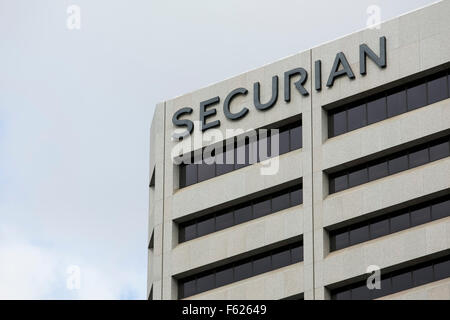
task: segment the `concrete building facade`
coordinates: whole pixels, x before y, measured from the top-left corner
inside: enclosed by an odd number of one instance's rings
[[[148,274],[148,298],[154,299],[450,299],[450,19],[450,1],[442,1],[383,23],[378,29],[365,29],[196,91],[158,104],[151,125]],[[276,172],[262,175],[267,163],[263,161],[241,166],[178,164],[173,150],[184,146],[184,155],[215,145],[229,145],[236,147],[235,137],[246,136],[238,131],[227,135],[227,130],[248,129],[279,129],[280,153]],[[380,268],[381,289],[369,290],[366,284],[370,268]],[[220,141],[206,139],[211,132],[220,133],[225,137]],[[181,140],[176,136],[177,132],[187,135]],[[191,120],[193,125],[191,133],[188,122],[180,120]]]

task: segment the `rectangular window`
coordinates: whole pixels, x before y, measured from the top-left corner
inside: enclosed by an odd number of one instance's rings
[[[418,80],[414,79],[408,83],[400,85],[381,93],[377,93],[361,100],[351,102],[347,105],[341,106],[336,109],[328,111],[328,134],[329,138],[387,119],[434,103],[449,98],[450,94],[450,80],[449,69],[444,72],[438,72],[431,76],[425,76]]]
[[[302,188],[300,183],[295,185],[283,188],[283,190],[255,198],[250,199],[234,205],[230,205],[226,208],[221,208],[220,210],[204,215],[200,218],[195,218],[191,220],[183,222],[179,224],[179,242],[185,242],[220,230],[274,213],[278,211],[298,205],[302,203]]]
[[[447,141],[445,141],[441,143],[430,147],[430,161],[433,161],[441,159],[449,156],[450,154],[449,146],[449,142]]]
[[[198,159],[197,153],[195,163],[183,163],[179,165],[179,187],[182,188],[219,176],[269,158],[272,156],[271,151],[271,142],[270,135],[274,133],[273,129],[268,129],[267,136],[263,137],[263,133],[258,132],[256,139],[247,137],[235,137],[230,141],[223,142],[223,145],[217,147],[217,155],[209,155],[204,159]],[[302,125],[295,122],[277,129],[279,132],[277,139],[279,139],[279,153],[273,156],[289,152],[302,147]],[[188,155],[184,155],[180,160],[185,159]],[[205,152],[205,149],[195,151],[200,153],[200,151]],[[194,159],[194,151],[190,155]]]
[[[280,131],[278,136],[279,138],[279,155],[281,155],[290,151],[289,131],[290,130],[284,130],[286,131]],[[273,139],[275,137],[272,137],[272,141]]]
[[[337,176],[331,179],[330,182],[330,193],[338,192],[340,191],[348,188],[348,175],[346,174],[342,174],[344,175]]]
[[[382,163],[375,164],[371,166],[369,166],[369,180],[371,181],[382,178],[388,175],[388,169],[387,162],[380,162]]]
[[[389,161],[388,163],[389,167],[389,174],[391,175],[408,169],[408,157],[407,155],[403,155],[390,160]]]
[[[407,229],[410,227],[410,217],[408,212],[402,214],[392,217],[391,216],[390,223],[391,233],[397,232],[402,230]]]
[[[433,281],[433,267],[431,266],[426,266],[419,269],[413,271],[413,276],[414,286],[419,286]]]
[[[265,200],[258,201],[254,204],[253,209],[253,216],[254,218],[258,218],[269,214],[272,212],[271,206],[271,202],[270,198]]]
[[[367,125],[366,120],[366,105],[365,104],[351,108],[348,109],[348,131],[354,130]]]
[[[234,225],[234,212],[232,211],[224,213],[223,213],[216,216],[215,220],[216,224],[216,229],[217,231],[220,230],[230,227]]]
[[[426,207],[412,210],[410,213],[411,217],[411,226],[415,226],[426,223],[430,221],[431,221],[430,207],[428,206]]]
[[[396,292],[397,292],[409,289],[413,286],[411,272],[406,272],[408,273],[403,273],[396,275],[392,277],[392,290]]]
[[[383,97],[367,103],[367,112],[368,124],[370,124],[381,121],[387,118],[386,101],[386,99],[387,98]]]
[[[346,284],[339,288],[332,289],[330,293],[333,300],[366,300],[379,298],[385,296],[430,283],[446,278],[450,277],[450,256],[447,255],[441,258],[417,264],[392,272],[387,273],[382,270],[381,272],[383,275],[380,285],[381,289],[372,290],[368,290],[366,280],[357,280],[350,285]],[[347,280],[352,282],[352,279]]]
[[[234,279],[233,272],[233,268],[228,268],[221,270],[216,273],[216,286],[218,287],[226,285],[232,283]]]
[[[214,274],[210,274],[199,278],[197,280],[197,288],[199,292],[202,292],[210,290],[214,288],[215,286],[215,276]]]
[[[424,148],[424,149],[416,151],[411,152],[409,155],[409,168],[413,168],[424,164],[428,162],[429,162],[428,152],[428,148]]]
[[[332,239],[335,241],[332,241],[332,247],[334,250],[338,250],[349,246],[350,244],[349,237],[349,233],[347,232],[343,232],[338,234],[336,234]],[[334,242],[334,246],[333,244]]]
[[[198,182],[197,173],[197,165],[193,163],[189,164],[188,163],[185,167],[185,186],[188,186],[194,184]]]
[[[332,126],[331,131],[332,129],[332,136],[336,136],[344,133],[348,131],[347,127],[346,110],[339,112],[332,115],[332,121],[331,119]]]
[[[290,254],[290,250],[289,249],[287,250],[276,253],[272,255],[272,265],[274,269],[280,268],[288,265],[291,264]]]
[[[353,245],[364,242],[369,240],[369,227],[366,225],[354,229],[350,231],[350,245]]]
[[[370,231],[371,239],[373,239],[381,237],[386,235],[389,234],[389,221],[388,219],[384,219],[379,221],[374,221],[374,222],[370,224]]]
[[[436,220],[442,218],[450,216],[450,200],[449,200],[442,202],[432,205],[431,209],[432,211],[432,220]]]
[[[290,196],[290,207],[295,206],[300,204],[303,203],[302,190],[303,189],[296,189],[298,190],[291,191]]]
[[[408,111],[410,111],[424,106],[427,104],[426,87],[426,83],[422,83],[407,89],[407,93]]]
[[[388,117],[393,117],[403,113],[407,112],[406,99],[406,92],[405,90],[401,90],[401,91],[390,94],[387,97],[387,112]]]
[[[283,194],[276,196],[272,198],[272,202],[271,207],[272,205],[272,211],[275,212],[288,208],[290,205],[289,193],[283,193]]]
[[[301,242],[291,244],[280,247],[224,265],[204,271],[196,275],[192,275],[178,280],[179,294],[178,298],[183,298],[194,295],[242,280],[279,268],[296,263],[303,260],[303,246]]]
[[[253,206],[249,205],[248,206],[241,208],[235,210],[235,214],[234,218],[235,224],[238,224],[246,222],[252,219],[252,207]]]
[[[296,150],[302,148],[302,127],[295,127],[291,129],[290,130],[290,150]]]
[[[349,187],[351,187],[366,183],[368,182],[368,177],[367,168],[363,168],[356,171],[350,172],[349,175]]]
[[[183,231],[182,237],[183,241],[188,241],[197,237],[198,237],[197,232],[197,224],[195,223],[188,225],[183,228],[184,233]]]
[[[218,176],[224,174],[225,174],[234,170],[234,149],[229,149],[231,150],[226,150],[225,153],[221,153],[217,155],[217,158],[222,160],[216,162],[216,175]]]
[[[207,218],[207,219],[200,221],[197,225],[197,236],[200,237],[213,232],[215,231],[215,222],[214,218]]]
[[[253,268],[255,275],[256,275],[270,271],[272,269],[271,262],[271,258],[270,256],[266,256],[266,257],[259,258],[253,261]]]
[[[433,220],[444,218],[450,216],[450,194],[446,196],[416,204],[398,211],[385,213],[383,215],[371,218],[364,222],[359,222],[349,226],[342,227],[338,229],[330,231],[330,250],[334,251],[354,245],[363,242],[390,234],[413,227],[427,223]]]
[[[440,77],[432,80],[428,82],[428,104],[432,104],[434,103],[448,98],[447,77],[448,76],[444,75]]]

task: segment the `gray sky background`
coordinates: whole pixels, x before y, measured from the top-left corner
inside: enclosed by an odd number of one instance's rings
[[[419,0],[384,1],[348,0],[333,1],[199,0],[180,1],[130,0],[0,0],[0,298],[51,299],[146,299],[149,128],[156,103],[213,83],[364,28],[368,17],[366,10],[372,3],[380,6],[383,21],[435,1]],[[66,27],[67,7],[73,3],[81,8],[81,30],[70,30]],[[67,269],[69,265],[78,265],[81,271],[81,286],[79,290],[66,289]]]

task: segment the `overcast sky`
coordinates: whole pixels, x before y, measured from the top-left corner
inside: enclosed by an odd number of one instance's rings
[[[155,104],[345,35],[366,27],[368,5],[375,4],[380,7],[383,21],[433,2],[425,0],[378,1],[354,0],[327,1],[207,0],[70,0],[0,0],[0,298],[53,299],[144,299],[146,294],[149,130]],[[81,29],[68,29],[67,24],[69,5],[78,5],[81,10]],[[80,267],[80,288],[67,289],[67,268],[72,265]]]

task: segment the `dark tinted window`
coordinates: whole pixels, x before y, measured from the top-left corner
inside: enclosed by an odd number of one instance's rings
[[[271,200],[269,199],[265,200],[262,200],[258,202],[255,203],[253,207],[253,212],[254,218],[256,218],[264,216],[270,213],[271,213]]]
[[[334,246],[335,250],[338,250],[342,248],[348,247],[350,243],[349,240],[349,234],[348,232],[345,232],[337,234],[334,237]]]
[[[402,156],[389,160],[388,165],[389,163],[389,174],[394,174],[408,169],[408,159],[407,155],[403,155],[405,156]]]
[[[215,286],[215,276],[214,274],[210,274],[199,278],[197,280],[197,289],[200,293],[201,292],[213,289]]]
[[[430,221],[431,219],[430,211],[430,207],[429,206],[422,208],[413,210],[410,212],[411,218],[411,226],[416,226]]]
[[[198,165],[198,180],[199,182],[202,181],[215,177],[215,163],[209,164],[202,162],[202,163]],[[210,160],[206,160],[209,162],[210,162]]]
[[[332,132],[333,136],[334,136],[345,133],[347,130],[347,128],[346,111],[342,111],[332,115]]]
[[[229,150],[224,153],[220,153],[217,157],[218,159],[220,158],[222,163],[219,163],[219,160],[217,160],[216,167],[216,173],[217,175],[221,175],[230,172],[234,170],[234,149],[230,149],[232,150]]]
[[[368,179],[367,168],[362,168],[362,169],[349,173],[349,187],[351,187],[362,184],[368,182]]]
[[[197,227],[198,237],[211,233],[215,231],[215,223],[214,218],[209,218],[205,220],[199,222]]]
[[[252,219],[252,206],[250,205],[242,208],[240,208],[235,210],[235,224],[243,223]]]
[[[431,266],[427,266],[413,271],[413,276],[414,286],[419,286],[433,281],[433,267]]]
[[[340,191],[348,188],[348,181],[347,176],[345,173],[344,175],[333,177],[331,183],[332,181],[331,186],[332,187],[330,191],[331,193]]]
[[[431,104],[441,100],[446,99],[448,98],[447,85],[447,76],[443,76],[436,79],[429,81],[428,82],[428,104]]]
[[[405,214],[398,215],[390,219],[390,223],[391,233],[397,232],[408,228],[410,227],[409,214],[410,213],[403,213]]]
[[[252,276],[252,263],[250,262],[236,266],[234,269],[234,281],[237,281],[248,278]]]
[[[392,288],[391,287],[391,279],[390,277],[388,278],[382,279],[380,285],[380,289],[376,289],[372,290],[372,296],[371,294],[372,299],[375,299],[380,297],[385,296],[391,293]]]
[[[216,285],[217,287],[221,286],[226,285],[233,282],[233,268],[228,268],[217,272],[216,275]]]
[[[193,163],[191,164],[187,164],[185,167],[185,185],[188,186],[197,183],[197,165]]]
[[[193,280],[184,283],[182,289],[184,297],[185,296],[190,296],[196,294],[196,289],[195,280]]]
[[[444,142],[430,147],[430,160],[433,161],[447,157],[450,155],[449,147],[449,143],[446,141]]]
[[[432,219],[434,220],[450,216],[450,200],[447,200],[447,201],[436,204],[431,207],[432,213]]]
[[[283,267],[288,265],[291,263],[290,260],[290,250],[284,250],[286,251],[279,252],[272,255],[272,264],[274,269]]]
[[[366,285],[363,285],[356,288],[352,289],[351,293],[352,297],[352,300],[369,300],[370,298],[370,292]]]
[[[275,212],[282,210],[289,207],[290,205],[289,193],[285,193],[280,195],[279,195],[272,198],[272,211]]]
[[[367,103],[367,112],[368,124],[370,124],[383,120],[387,118],[386,103],[386,99],[387,98],[383,97],[376,100]]]
[[[281,129],[278,136],[279,138],[279,153],[280,155],[286,153],[290,151],[289,131],[290,130],[281,131]],[[276,138],[276,136],[272,136],[272,139]]]
[[[424,149],[412,152],[409,155],[409,167],[411,168],[416,167],[420,165],[422,165],[428,162],[429,162],[428,155],[428,148],[427,148],[425,149]]]
[[[366,125],[366,108],[365,104],[359,106],[348,109],[348,131],[357,129]]]
[[[233,226],[234,222],[234,213],[232,210],[231,212],[227,212],[216,216],[216,230],[220,230]]]
[[[445,278],[450,277],[450,260],[448,260],[436,264],[434,265],[434,269],[435,281],[440,280]]]
[[[293,206],[301,204],[303,202],[302,195],[302,189],[298,189],[291,192],[290,195],[291,206]]]
[[[345,290],[347,291],[343,291],[336,294],[335,299],[338,300],[350,300],[351,298],[351,290]]]
[[[407,95],[408,111],[413,110],[419,108],[427,104],[426,95],[426,85],[427,84],[423,83],[418,85],[417,85],[407,89]]]
[[[408,289],[412,287],[412,281],[411,272],[406,272],[408,273],[400,274],[396,275],[392,277],[392,288],[394,292],[397,292],[402,291]]]
[[[290,150],[294,150],[298,149],[302,147],[302,127],[300,126],[301,127],[297,127],[290,129]]]
[[[239,143],[235,150],[235,154],[234,156],[235,160],[234,169],[236,170],[246,166],[247,164],[248,166],[248,146],[247,144],[243,145],[240,144],[244,142],[239,142]]]
[[[302,261],[303,261],[303,248],[302,246],[300,247],[296,247],[291,249],[291,255],[292,263],[296,263]]]
[[[193,224],[184,226],[184,241],[187,241],[197,237],[197,231],[196,227],[197,227],[196,223]]]
[[[373,166],[369,166],[369,180],[375,180],[384,177],[388,175],[388,169],[387,162],[382,162],[382,163],[371,165]]]
[[[370,226],[370,231],[371,239],[373,239],[389,234],[389,221],[388,219],[384,219],[379,221],[371,223]]]
[[[362,226],[352,230],[350,230],[350,245],[353,245],[369,240],[369,228],[366,224],[366,226]]]
[[[253,264],[253,268],[255,275],[267,272],[271,270],[271,257],[269,256],[265,257],[264,257],[254,260]]]
[[[263,139],[261,138],[258,142],[258,159],[259,161],[263,161],[269,159],[271,154],[271,146],[269,133],[267,133],[268,137]]]
[[[388,117],[392,117],[406,112],[407,111],[406,102],[406,92],[407,91],[404,90],[391,94],[387,96],[387,107]]]

